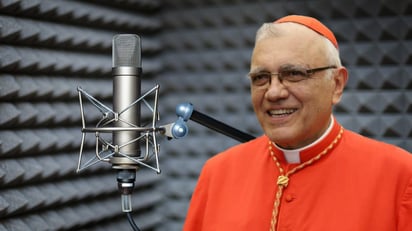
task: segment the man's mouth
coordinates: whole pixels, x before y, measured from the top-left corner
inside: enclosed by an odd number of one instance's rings
[[[286,116],[291,114],[296,111],[298,110],[296,109],[277,109],[275,110],[269,110],[268,113],[270,116]]]

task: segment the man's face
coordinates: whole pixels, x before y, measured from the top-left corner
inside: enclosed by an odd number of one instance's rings
[[[251,84],[251,96],[254,109],[258,119],[266,135],[273,141],[284,148],[298,148],[310,144],[322,135],[329,125],[331,118],[332,108],[340,99],[343,88],[346,82],[346,70],[341,68],[316,72],[306,79],[297,82],[279,81],[278,76],[272,75],[271,82],[262,87]],[[279,37],[269,37],[258,41],[253,52],[251,63],[251,73],[269,72],[274,73],[284,70],[303,70],[328,66],[332,65],[325,56],[321,38],[314,32],[299,25],[291,31],[287,31]],[[345,77],[342,79],[342,72]]]

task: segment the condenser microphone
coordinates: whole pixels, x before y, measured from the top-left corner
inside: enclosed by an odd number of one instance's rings
[[[136,126],[140,126],[140,103],[134,104],[132,103],[141,96],[141,45],[140,37],[134,34],[120,34],[113,37],[112,53],[113,93],[113,111],[116,112],[114,126],[124,128]],[[113,131],[113,143],[118,149],[117,151],[130,156],[135,157],[140,156],[140,145],[136,142],[130,142],[139,136],[138,131]],[[120,169],[135,169],[136,166],[134,162],[120,155],[115,154],[111,161],[113,168]]]
[[[139,36],[134,34],[120,34],[113,37],[112,52],[113,96],[113,111],[115,112],[114,125],[120,131],[113,131],[112,136],[112,142],[114,145],[114,154],[110,160],[113,168],[118,170],[117,175],[118,187],[122,195],[122,210],[125,212],[131,212],[131,205],[130,196],[133,190],[136,173],[138,166],[131,158],[139,158],[141,154],[140,147],[140,142],[136,142],[141,133],[134,129],[127,129],[132,128],[140,127],[141,112],[140,103],[134,103],[141,95],[141,75],[142,71],[141,62],[141,41]]]

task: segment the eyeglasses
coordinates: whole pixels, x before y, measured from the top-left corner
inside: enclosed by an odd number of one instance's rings
[[[256,87],[260,87],[265,86],[271,83],[272,76],[278,76],[279,80],[282,84],[289,83],[294,83],[309,79],[310,76],[317,72],[326,70],[328,69],[337,68],[334,64],[329,66],[322,67],[311,69],[307,69],[300,67],[292,66],[294,67],[287,67],[282,69],[277,73],[272,73],[267,71],[263,71],[254,73],[248,73],[251,80],[251,84]]]

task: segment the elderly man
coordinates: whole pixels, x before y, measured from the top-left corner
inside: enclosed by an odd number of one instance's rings
[[[251,61],[251,68],[249,76],[251,81],[251,96],[254,110],[265,134],[251,141],[233,147],[208,160],[202,171],[193,195],[184,227],[184,231],[249,231],[253,230],[290,231],[408,231],[412,230],[412,155],[400,148],[364,137],[343,128],[332,114],[333,106],[340,101],[348,76],[347,70],[341,65],[336,37],[328,28],[316,19],[306,16],[290,15],[271,23],[266,23],[258,30]]]

